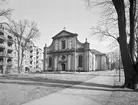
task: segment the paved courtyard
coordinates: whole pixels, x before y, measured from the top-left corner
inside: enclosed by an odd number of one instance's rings
[[[20,105],[24,103],[30,102],[30,101],[38,99],[42,97],[47,96],[58,91],[62,90],[66,88],[68,88],[74,85],[82,83],[84,81],[88,80],[97,76],[103,73],[104,72],[88,72],[90,73],[84,72],[86,73],[72,73],[64,74],[66,73],[58,74],[50,74],[52,73],[46,74],[37,74],[19,75],[0,75],[0,105]]]
[[[113,91],[114,83],[114,71],[107,71],[102,73],[98,76],[96,76],[79,84],[73,85],[73,86],[59,91],[39,99],[32,101],[28,103],[22,105],[58,105],[56,104],[61,105],[103,105],[107,102]]]
[[[119,88],[124,82],[123,70],[122,72],[121,70],[121,81],[119,82],[118,74],[119,76],[119,74],[114,71],[100,71],[96,72],[74,73],[63,74],[65,73],[57,74],[41,74],[9,75],[0,75],[0,105],[58,105],[110,105],[138,105],[138,92],[130,89],[124,88]]]

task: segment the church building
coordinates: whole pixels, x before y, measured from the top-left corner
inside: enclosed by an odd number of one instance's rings
[[[88,71],[86,72],[90,71],[101,70],[106,70],[106,55],[102,53],[98,52],[100,51],[90,49],[90,43],[87,42],[87,38],[86,41],[83,43],[81,43],[77,38],[78,34],[69,32],[65,30],[60,31],[58,34],[51,38],[53,39],[53,40],[51,45],[49,46],[45,45],[44,48],[44,71]]]

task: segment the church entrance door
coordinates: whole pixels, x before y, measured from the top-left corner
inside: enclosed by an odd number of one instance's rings
[[[62,71],[65,71],[65,63],[63,63],[61,64],[62,68]]]

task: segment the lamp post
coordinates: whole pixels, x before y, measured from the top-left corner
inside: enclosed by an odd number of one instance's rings
[[[121,64],[120,58],[121,54],[120,56],[120,47],[119,49],[119,83],[121,80],[121,67],[120,62]]]

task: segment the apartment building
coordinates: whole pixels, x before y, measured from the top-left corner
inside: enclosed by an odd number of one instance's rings
[[[42,53],[42,49],[41,49],[33,44],[34,43],[31,43],[30,48],[30,72],[37,72],[35,71],[41,72],[43,68],[43,63],[42,59],[43,59]]]
[[[15,44],[17,41],[15,36],[7,32],[6,28],[9,28],[5,25],[1,25],[0,28],[0,73],[17,73],[18,71],[18,54],[16,49]],[[33,42],[30,42],[28,45],[29,49],[25,51],[24,52],[24,58],[22,62],[21,73],[33,72],[40,71],[41,71],[43,67],[42,60],[42,50],[36,46],[35,46]],[[20,56],[21,58],[21,53],[19,54]]]
[[[13,37],[12,39],[13,36],[5,31],[4,27],[1,25],[0,26],[0,72],[3,73],[9,72],[10,68],[11,70],[12,64],[13,55],[12,54],[13,50],[12,46],[13,48]]]

